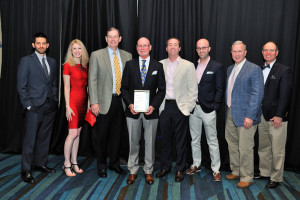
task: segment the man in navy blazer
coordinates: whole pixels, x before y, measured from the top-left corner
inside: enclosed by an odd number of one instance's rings
[[[193,114],[190,115],[189,121],[191,138],[192,138],[191,147],[192,147],[193,163],[190,168],[185,172],[190,175],[201,170],[201,145],[202,123],[204,126],[205,132],[209,149],[211,161],[211,167],[213,171],[213,177],[215,181],[221,181],[221,175],[219,171],[220,165],[220,156],[216,125],[216,113],[220,108],[221,103],[222,103],[225,85],[225,73],[222,65],[210,58],[209,53],[211,49],[209,41],[203,38],[197,41],[196,50],[200,59],[195,63],[198,86],[198,98],[196,102],[196,106]]]
[[[32,48],[36,49],[34,53],[28,56],[22,58],[18,67],[17,80],[17,88],[22,106],[26,111],[26,130],[23,142],[21,168],[21,176],[24,182],[30,183],[34,183],[35,179],[33,178],[31,170],[38,171],[45,173],[54,173],[55,170],[46,166],[47,162],[50,140],[57,108],[58,97],[57,78],[57,66],[55,61],[53,58],[46,56],[46,50],[48,49],[49,45],[47,38],[43,33],[38,33],[33,36]]]
[[[142,36],[137,43],[137,50],[139,57],[127,62],[124,69],[121,87],[121,94],[126,106],[125,114],[128,128],[130,149],[128,161],[128,169],[130,174],[127,180],[127,184],[133,184],[135,181],[139,167],[138,163],[139,153],[139,146],[141,135],[141,127],[143,126],[144,130],[145,146],[145,155],[144,162],[145,160],[144,170],[146,183],[153,184],[154,180],[152,175],[155,156],[155,142],[158,122],[159,114],[159,108],[165,96],[166,88],[165,77],[163,67],[161,63],[151,58],[149,54],[152,47],[149,40]],[[134,90],[147,90],[150,92],[149,97],[149,107],[145,113],[142,113],[134,109]]]
[[[253,184],[254,166],[254,158],[253,154],[254,140],[254,135],[257,129],[257,125],[260,121],[261,111],[261,104],[263,97],[264,90],[263,89],[263,76],[260,67],[246,60],[246,53],[247,55],[246,45],[241,41],[235,41],[232,45],[231,53],[235,64],[229,67],[227,71],[227,84],[225,100],[226,100],[226,118],[225,137],[228,143],[230,162],[231,174],[226,175],[226,178],[231,180],[236,179],[240,179],[240,181],[237,185],[238,188],[245,188]]]
[[[259,148],[258,146],[260,176],[254,178],[271,177],[266,187],[271,188],[276,188],[283,179],[283,175],[285,155],[285,147],[287,136],[288,114],[292,89],[292,71],[290,67],[283,65],[276,61],[279,51],[277,45],[273,42],[268,42],[263,46],[262,53],[265,62],[262,68],[264,79],[264,97],[262,103],[262,109],[261,122],[258,126],[259,138]]]

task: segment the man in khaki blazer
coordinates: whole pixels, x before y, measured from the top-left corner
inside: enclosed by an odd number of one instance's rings
[[[195,106],[198,93],[196,74],[194,64],[181,58],[178,53],[181,49],[179,39],[175,38],[170,38],[167,42],[166,50],[168,53],[168,58],[161,61],[164,69],[166,82],[166,94],[165,99],[160,108],[161,113],[160,118],[160,129],[162,137],[162,148],[161,167],[161,171],[155,175],[159,178],[163,177],[169,173],[172,165],[172,151],[173,145],[172,145],[174,137],[176,141],[177,160],[176,161],[176,171],[175,182],[181,182],[184,177],[183,172],[185,168],[186,158],[186,137],[188,130],[189,116]]]
[[[124,109],[122,105],[122,100],[120,94],[121,79],[123,70],[126,62],[132,59],[132,54],[118,48],[118,45],[122,38],[118,29],[112,27],[107,32],[107,36],[105,37],[108,47],[95,51],[91,54],[88,79],[89,87],[89,94],[92,112],[96,117],[96,123],[93,129],[92,137],[97,156],[97,160],[98,176],[104,178],[108,176],[106,171],[107,167],[106,161],[107,157],[107,147],[109,147],[110,157],[109,169],[113,170],[119,174],[126,174],[124,170],[120,166],[119,155],[121,139],[122,126],[124,122]]]

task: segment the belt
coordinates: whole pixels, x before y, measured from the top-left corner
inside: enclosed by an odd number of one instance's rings
[[[172,99],[166,99],[166,102],[171,103],[176,103],[176,100]]]
[[[200,104],[197,100],[196,103],[197,105],[201,105]]]
[[[122,97],[120,95],[116,94],[112,94],[112,98]]]

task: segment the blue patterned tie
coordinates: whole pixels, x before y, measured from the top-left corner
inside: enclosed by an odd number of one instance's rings
[[[146,66],[145,64],[146,60],[142,60],[143,64],[142,62],[141,76],[142,84],[144,87],[144,83],[146,78],[147,71]]]

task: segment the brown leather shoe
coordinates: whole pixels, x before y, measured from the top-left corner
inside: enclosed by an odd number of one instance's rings
[[[150,184],[151,186],[154,182],[154,179],[152,175],[153,174],[145,174],[145,179],[146,183]]]
[[[252,182],[239,182],[237,185],[237,187],[243,189],[248,187],[252,185],[254,183]]]
[[[225,179],[232,180],[239,179],[240,177],[233,174],[229,174],[225,176],[227,178]]]
[[[268,188],[273,189],[271,188],[276,188],[279,184],[279,182],[274,182],[276,181],[269,180],[266,186]]]
[[[175,180],[176,182],[180,182],[184,179],[184,175],[183,172],[177,171],[175,176]]]
[[[157,178],[161,178],[167,175],[170,171],[171,170],[167,170],[161,169],[160,172],[159,171],[156,175]]]
[[[213,172],[213,177],[214,181],[221,181],[222,179],[222,177],[220,173]]]
[[[127,184],[131,185],[132,184],[134,183],[136,178],[137,178],[137,175],[135,174],[130,174],[127,180]]]
[[[191,175],[192,175],[197,172],[200,172],[201,170],[201,166],[197,167],[198,166],[194,166],[192,165],[187,171],[186,169],[186,174]]]

